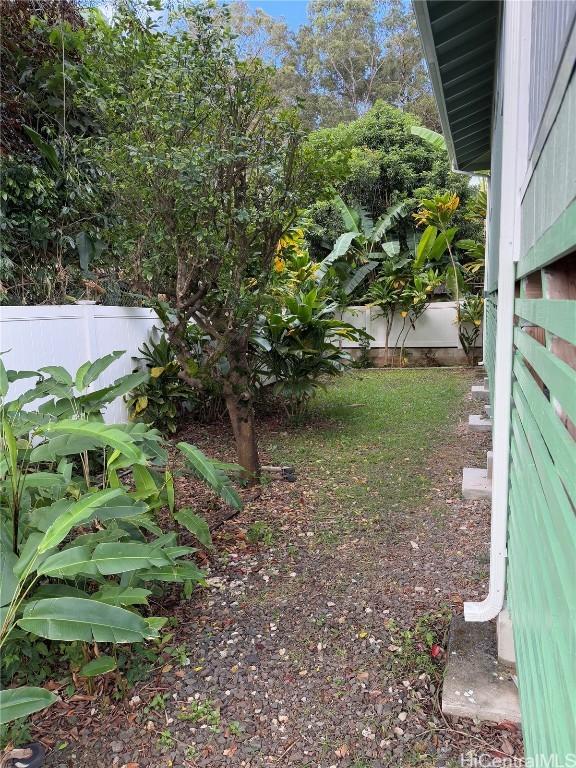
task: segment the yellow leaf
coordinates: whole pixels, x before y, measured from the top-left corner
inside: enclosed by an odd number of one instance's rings
[[[150,372],[150,374],[152,378],[156,378],[160,377],[163,372],[165,371],[165,367],[157,366],[159,367],[153,367]]]
[[[148,404],[148,400],[147,396],[141,396],[136,400],[135,407],[135,413],[138,414],[145,410]]]

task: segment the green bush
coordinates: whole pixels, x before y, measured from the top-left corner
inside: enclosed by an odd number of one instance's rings
[[[317,286],[306,292],[300,291],[284,297],[283,306],[278,310],[272,310],[262,318],[258,334],[257,371],[261,388],[270,388],[291,415],[301,415],[317,388],[324,386],[324,379],[341,373],[351,361],[350,355],[339,345],[339,340],[356,341],[368,337],[366,333],[335,317],[339,306]]]
[[[149,344],[144,344],[139,350],[141,354],[140,363],[145,366],[149,374],[149,378],[134,389],[126,399],[131,419],[141,421],[154,426],[164,434],[174,434],[184,420],[191,417],[198,421],[206,422],[221,418],[226,410],[219,383],[204,376],[204,385],[202,389],[192,389],[179,375],[181,368],[174,351],[164,334],[158,341],[151,340]],[[195,350],[195,357],[190,360],[199,371],[205,359],[209,339],[192,325],[188,332],[190,350]]]

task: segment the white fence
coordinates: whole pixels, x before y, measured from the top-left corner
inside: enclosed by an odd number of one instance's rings
[[[405,347],[410,348],[454,348],[461,349],[458,336],[458,327],[456,323],[456,302],[438,302],[430,304],[417,322],[414,329],[409,331]],[[385,348],[385,323],[381,311],[374,307],[357,306],[349,308],[342,318],[356,327],[366,330],[375,339],[371,344],[371,348]],[[391,347],[395,344],[402,327],[402,319],[398,314],[394,320],[389,341]],[[345,346],[349,348],[358,347],[358,343],[346,341]]]
[[[148,339],[154,327],[160,327],[160,322],[152,310],[140,308],[87,305],[53,306],[0,307],[0,351],[6,368],[14,370],[34,370],[47,365],[61,365],[73,374],[83,362],[101,357],[115,350],[123,350],[127,353],[114,362],[102,375],[96,383],[98,387],[107,385],[119,377],[132,372],[135,366],[134,358],[139,356],[138,348]],[[126,421],[126,407],[120,398],[109,406],[106,412],[106,420],[110,422]],[[9,397],[14,398],[30,387],[33,381],[29,379],[15,382],[10,386]]]
[[[97,382],[97,386],[104,386],[133,370],[139,347],[150,338],[153,329],[162,327],[160,321],[152,310],[140,308],[82,305],[48,306],[0,307],[0,348],[6,368],[16,370],[36,370],[47,365],[60,365],[73,373],[87,360],[94,360],[115,350],[123,350],[127,353],[112,364]],[[416,328],[408,334],[406,348],[460,348],[455,320],[455,303],[451,302],[432,303],[416,323]],[[346,321],[364,329],[375,338],[371,348],[384,348],[385,324],[377,308],[352,307],[343,315]],[[106,412],[106,421],[126,421],[126,408],[119,398]],[[9,393],[10,398],[16,397],[30,386],[31,379],[12,383]],[[391,346],[395,343],[402,323],[401,318],[396,318],[390,337]],[[356,343],[349,342],[346,346],[357,347]]]

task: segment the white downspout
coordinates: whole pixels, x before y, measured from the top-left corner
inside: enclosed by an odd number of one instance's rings
[[[482,602],[465,602],[464,607],[465,621],[490,621],[501,612],[505,596],[511,419],[514,299],[515,295],[515,266],[520,246],[520,175],[525,169],[528,142],[523,140],[527,121],[528,82],[526,75],[530,68],[530,33],[531,3],[509,2],[505,2],[502,34],[504,83],[502,155],[502,180],[501,185],[497,324],[493,419],[493,450],[494,456],[492,494],[489,593]]]

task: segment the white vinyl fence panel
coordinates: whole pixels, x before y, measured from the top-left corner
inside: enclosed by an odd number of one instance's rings
[[[456,302],[436,302],[430,304],[415,324],[415,329],[411,329],[406,340],[406,348],[461,348],[458,337],[458,327],[456,322]],[[356,327],[366,330],[375,339],[371,344],[371,348],[385,348],[385,322],[379,309],[375,307],[358,306],[349,308],[343,315],[343,319]],[[391,347],[395,345],[402,327],[402,319],[398,314],[394,320],[389,341]],[[344,346],[349,349],[359,347],[358,343],[345,341]]]
[[[155,327],[160,328],[161,324],[153,310],[141,308],[88,305],[46,306],[0,307],[0,351],[6,368],[14,370],[36,370],[47,365],[61,365],[73,374],[81,364],[88,360],[92,361],[115,350],[122,350],[127,353],[114,362],[92,386],[98,388],[108,385],[121,376],[132,372],[135,367],[135,358],[140,356],[138,350],[151,336]],[[105,419],[109,422],[127,422],[127,412],[123,400],[119,398],[106,409]],[[14,382],[10,387],[9,398],[15,398],[33,384],[33,379]]]
[[[80,365],[88,360],[92,361],[115,350],[122,350],[126,353],[106,370],[94,385],[99,388],[134,370],[139,347],[161,328],[160,320],[152,310],[140,308],[87,305],[0,307],[0,348],[6,368],[16,370],[35,370],[48,365],[60,365],[74,374]],[[438,302],[430,305],[417,322],[415,330],[409,332],[406,348],[460,348],[455,320],[455,302]],[[364,329],[374,337],[371,348],[383,348],[385,341],[385,323],[378,308],[352,307],[343,316],[347,322]],[[105,416],[107,422],[126,422],[127,414],[124,402],[119,398],[108,407]],[[12,383],[9,393],[11,400],[29,388],[33,380],[24,380]],[[396,317],[390,338],[390,345],[395,345],[403,319]],[[346,342],[344,346],[350,348],[357,347],[358,343]]]

